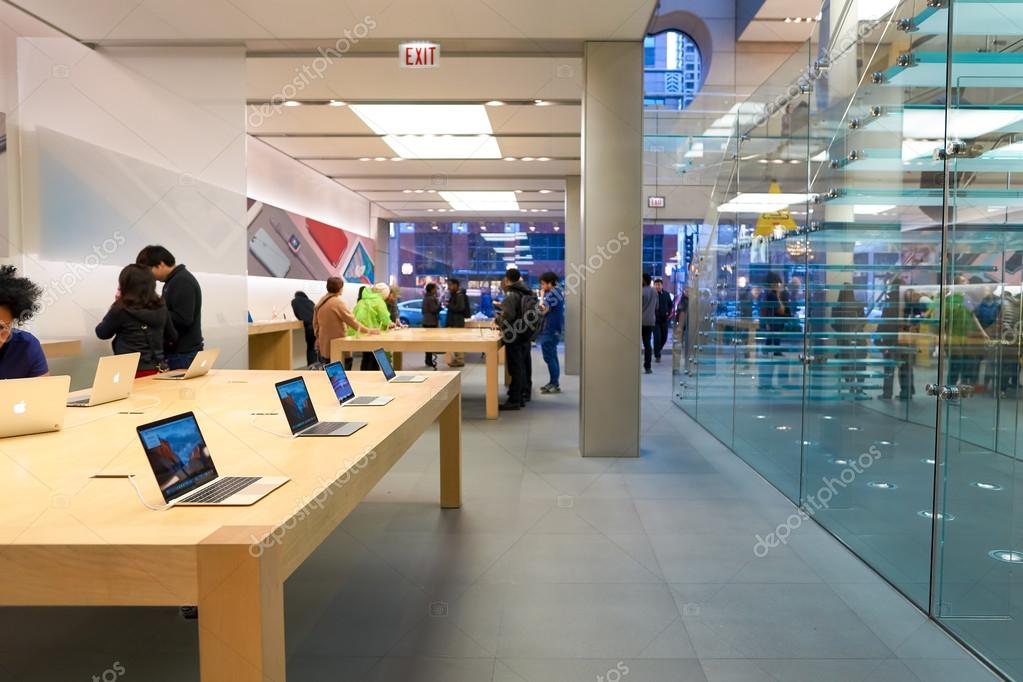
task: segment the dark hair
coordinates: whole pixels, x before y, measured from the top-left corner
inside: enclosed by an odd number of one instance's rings
[[[651,283],[651,276],[647,273],[643,273],[642,278],[643,286],[649,286]]]
[[[139,253],[136,260],[137,264],[152,268],[160,265],[161,263],[171,267],[175,266],[176,262],[173,254],[163,246],[155,245],[150,245],[143,248]]]
[[[663,279],[660,277],[658,277],[653,280],[655,282],[653,283],[658,283],[663,284]]]
[[[505,276],[511,283],[517,282],[521,280],[521,275],[520,271],[516,268],[513,267],[506,270]]]
[[[447,284],[450,285],[454,284],[456,287],[460,286],[460,281],[458,278],[450,277],[447,280]]]
[[[17,269],[11,265],[0,266],[0,305],[9,308],[14,320],[20,323],[29,320],[39,309],[39,299],[43,292],[39,286],[27,278],[17,276]]]
[[[340,293],[342,290],[344,285],[344,281],[341,277],[335,276],[327,278],[326,284],[327,292],[333,294]],[[361,296],[361,289],[360,291],[360,298]]]
[[[425,285],[425,292],[428,294],[432,294],[437,288],[436,284],[432,282],[429,283]]]
[[[144,308],[151,309],[158,308],[162,303],[162,299],[156,292],[156,280],[152,272],[147,266],[139,264],[131,264],[124,267],[121,272],[118,280],[120,292],[119,303],[126,308]]]
[[[303,291],[296,291],[294,295],[296,299],[304,299],[308,300],[309,298],[307,294]]]
[[[559,278],[557,274],[551,271],[547,271],[542,274],[539,278],[541,282],[549,283],[555,286],[559,283]]]

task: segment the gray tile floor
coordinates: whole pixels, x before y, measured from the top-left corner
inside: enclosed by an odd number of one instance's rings
[[[428,433],[286,585],[289,679],[299,681],[492,682],[659,681],[714,682],[966,682],[997,679],[850,553],[810,522],[762,559],[753,555],[755,537],[784,524],[794,508],[781,495],[669,402],[669,364],[644,379],[642,458],[585,460],[576,454],[578,382],[566,377],[562,396],[537,396],[527,410],[490,422],[483,420],[483,367],[471,364],[465,371],[464,504],[462,510],[438,510],[437,433]],[[198,679],[195,623],[180,620],[174,609],[2,609],[0,615],[0,680],[88,680],[121,665],[127,679],[179,682]],[[536,377],[544,372],[537,356]]]

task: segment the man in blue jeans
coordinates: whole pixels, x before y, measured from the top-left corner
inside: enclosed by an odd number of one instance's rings
[[[538,338],[543,358],[548,367],[550,375],[550,382],[539,390],[544,394],[554,394],[562,392],[559,384],[560,376],[560,367],[558,355],[558,345],[562,337],[564,325],[564,294],[557,288],[558,282],[558,276],[553,272],[545,272],[540,278],[542,297],[540,303],[540,309],[544,314],[543,326]]]

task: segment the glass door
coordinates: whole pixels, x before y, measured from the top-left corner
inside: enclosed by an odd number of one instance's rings
[[[934,389],[941,429],[937,452],[940,470],[936,488],[934,579],[931,610],[939,621],[1013,679],[1023,679],[1023,548],[1019,499],[1021,489],[1020,368],[1020,265],[1023,255],[1023,78],[1019,74],[1019,42],[1023,35],[1023,3],[974,2],[959,0],[939,13],[954,11],[949,53],[951,65],[948,89],[948,132],[941,155],[947,167],[947,221],[941,352],[942,376]]]

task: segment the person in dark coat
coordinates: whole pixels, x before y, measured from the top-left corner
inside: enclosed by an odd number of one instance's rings
[[[172,323],[176,333],[176,340],[165,348],[167,363],[170,369],[186,369],[205,346],[201,328],[202,308],[202,294],[200,285],[194,276],[181,264],[177,264],[174,256],[165,247],[153,245],[144,248],[138,255],[136,262],[151,269],[154,276],[157,280],[164,283],[162,294]]]
[[[164,301],[156,292],[156,280],[149,268],[138,264],[131,264],[122,269],[119,278],[119,288],[116,299],[94,331],[100,340],[113,339],[112,347],[114,354],[129,354],[137,352],[141,354],[136,376],[140,377],[153,375],[166,367],[164,348],[176,340],[176,332],[169,320],[169,314]]]
[[[447,314],[445,326],[449,328],[464,328],[466,321],[472,314],[471,308],[467,294],[460,286],[460,281],[456,278],[448,278],[448,291]],[[464,352],[452,353],[452,360],[448,366],[452,367],[464,367]]]
[[[307,365],[315,365],[318,361],[316,346],[316,339],[313,325],[313,321],[315,305],[304,291],[296,291],[294,297],[291,302],[292,309],[297,320],[303,323],[306,345]]]
[[[421,310],[422,310],[422,326],[425,328],[438,328],[441,309],[441,302],[437,290],[437,285],[432,282],[425,286]],[[425,355],[426,365],[436,370],[437,368],[437,362],[434,353],[428,351]]]

